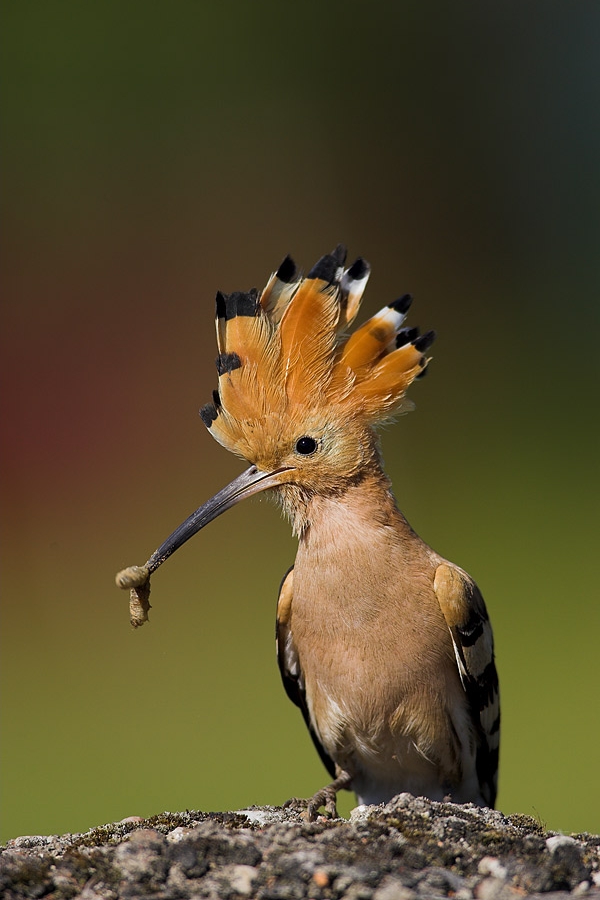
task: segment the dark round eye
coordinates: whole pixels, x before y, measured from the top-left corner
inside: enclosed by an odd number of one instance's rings
[[[297,440],[295,447],[296,452],[302,455],[312,455],[317,449],[318,444],[316,440],[309,436],[303,436]]]

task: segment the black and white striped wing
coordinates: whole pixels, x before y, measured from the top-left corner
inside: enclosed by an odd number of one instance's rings
[[[478,587],[466,572],[451,564],[443,563],[436,569],[434,588],[452,638],[459,674],[468,699],[474,725],[479,737],[476,760],[476,765],[482,796],[490,808],[494,806],[497,790],[500,726],[499,683],[494,658],[494,647],[492,630],[484,601]]]

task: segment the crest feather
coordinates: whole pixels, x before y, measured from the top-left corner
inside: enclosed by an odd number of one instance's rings
[[[322,278],[308,278],[302,281],[293,299],[288,306],[279,324],[279,334],[281,345],[281,370],[288,398],[293,402],[301,403],[325,387],[331,375],[337,327],[340,315],[339,292],[337,285],[329,283]]]
[[[291,256],[287,255],[282,262],[276,272],[272,274],[260,297],[260,305],[274,325],[279,322],[287,306],[293,297],[298,287],[299,281],[296,266]]]
[[[396,412],[401,411],[406,391],[415,378],[423,373],[428,361],[412,342],[388,354],[370,370],[366,378],[356,384],[353,394],[362,405],[366,413],[376,419],[382,419]]]
[[[405,318],[412,299],[409,294],[382,309],[349,337],[344,346],[341,358],[341,364],[349,367],[357,374],[372,366],[386,353],[394,349],[396,345],[396,337]]]
[[[274,327],[260,305],[256,288],[247,293],[236,292],[230,295],[217,294],[217,312],[216,325],[219,354],[217,358],[217,370],[219,377],[219,387],[218,394],[221,404],[233,418],[243,421],[263,415],[275,402],[273,394],[277,387],[278,345],[278,337]]]
[[[370,265],[360,256],[342,275],[340,282],[340,286],[343,304],[340,320],[340,330],[349,327],[355,319],[360,307],[364,291],[370,275]]]
[[[428,360],[425,355],[435,336],[432,331],[420,336],[417,328],[402,328],[412,298],[408,294],[389,304],[348,337],[339,336],[357,314],[371,268],[361,257],[345,270],[346,249],[341,244],[331,253],[321,258],[304,278],[299,277],[293,260],[287,255],[260,294],[256,290],[217,295],[218,390],[213,393],[213,402],[202,408],[201,417],[215,438],[232,451],[249,458],[252,442],[256,443],[264,421],[287,421],[294,411],[320,403],[330,404],[341,414],[370,426],[412,406],[404,395],[413,380],[425,373]]]

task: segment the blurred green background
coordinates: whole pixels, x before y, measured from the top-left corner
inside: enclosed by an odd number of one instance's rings
[[[152,621],[137,633],[129,630],[127,598],[114,587],[114,572],[144,559],[183,518],[243,468],[207,435],[196,412],[215,386],[214,292],[260,286],[288,251],[305,269],[340,240],[373,264],[364,316],[408,290],[416,295],[409,322],[439,331],[429,377],[410,392],[418,408],[383,434],[384,455],[402,509],[427,542],[472,573],[485,595],[494,624],[504,706],[499,808],[537,816],[552,829],[600,831],[599,613],[597,572],[600,174],[600,6],[585,2],[436,2],[364,3],[186,2],[19,3],[3,3],[4,303],[2,334],[2,836],[74,831],[121,818],[187,808],[228,809],[312,794],[326,777],[298,713],[283,694],[274,657],[273,617],[279,579],[293,560],[295,544],[274,505],[256,500],[236,508],[186,545],[154,579]]]

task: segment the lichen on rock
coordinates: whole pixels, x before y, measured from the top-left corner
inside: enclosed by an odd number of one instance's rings
[[[402,793],[387,805],[356,808],[348,820],[323,818],[309,824],[296,809],[258,807],[231,813],[166,813],[144,820],[136,817],[76,835],[21,837],[7,843],[0,856],[0,895],[7,900],[38,897],[92,900],[153,897],[168,900],[203,897],[231,899],[249,897],[271,900],[344,898],[348,900],[410,900],[417,897],[453,897],[462,900],[517,900],[521,897],[572,893],[587,898],[600,898],[600,837],[585,835],[566,836],[545,831],[538,822],[526,816],[511,816],[475,806],[433,802]]]

